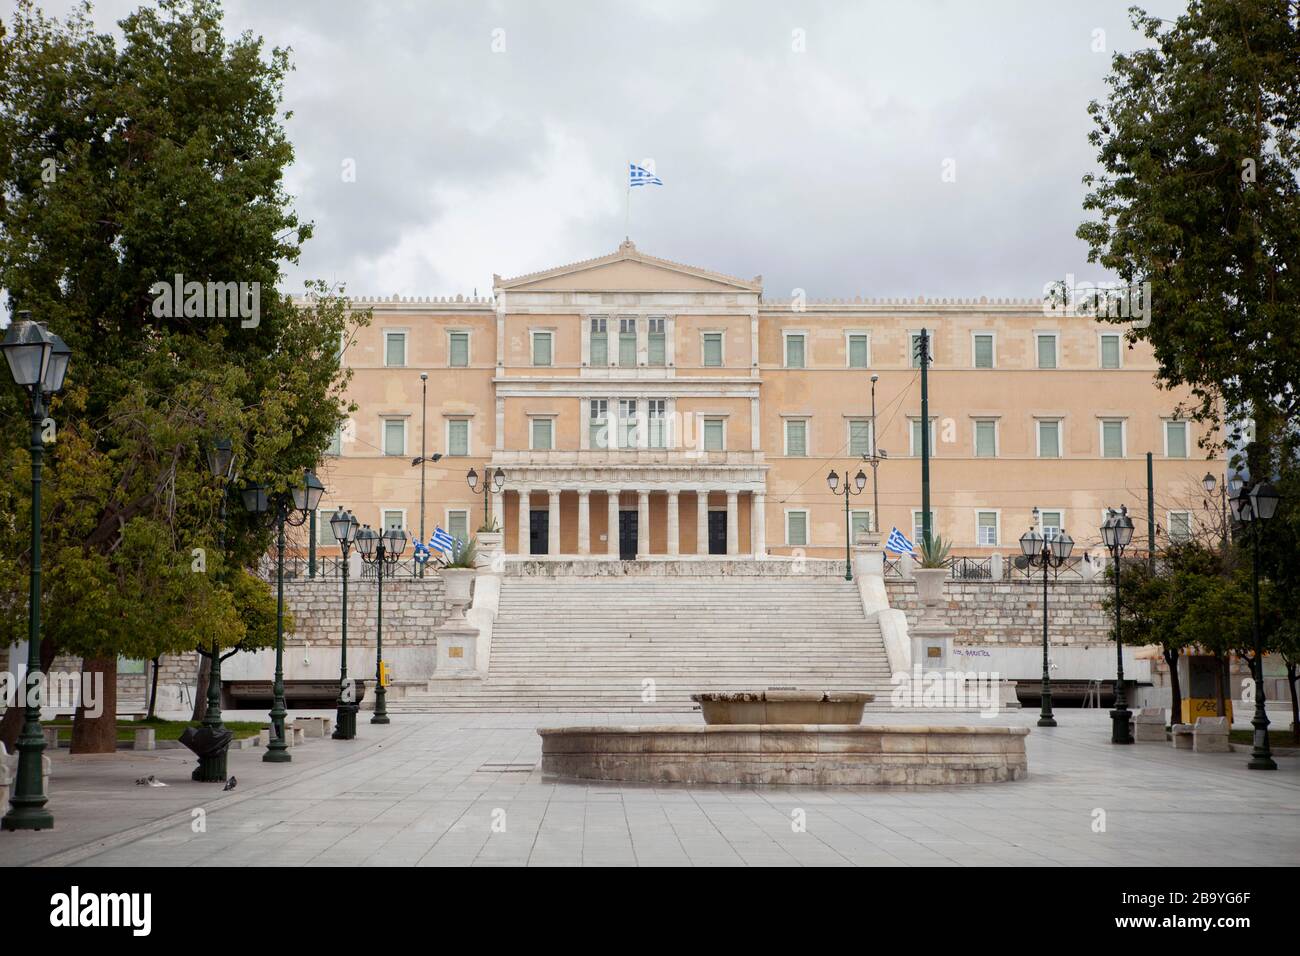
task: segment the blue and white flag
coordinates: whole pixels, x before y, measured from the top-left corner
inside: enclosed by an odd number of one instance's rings
[[[916,550],[913,544],[897,527],[893,527],[888,537],[885,545],[885,549],[891,552],[900,554],[904,553],[913,554]]]
[[[418,564],[423,564],[429,561],[431,556],[431,551],[424,543],[420,542],[418,538],[413,538],[414,548],[413,558]]]
[[[454,546],[454,538],[446,531],[439,526],[435,529],[429,540],[429,546],[434,550],[440,551],[445,554],[451,552]]]
[[[629,163],[629,187],[635,187],[649,185],[654,185],[663,186],[663,181],[652,172],[637,164]]]

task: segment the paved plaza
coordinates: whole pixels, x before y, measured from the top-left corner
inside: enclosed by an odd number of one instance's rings
[[[641,722],[622,717],[543,715],[402,715],[386,728],[361,723],[360,738],[349,743],[317,738],[295,748],[290,765],[264,764],[259,749],[231,752],[235,791],[189,781],[193,758],[184,749],[85,757],[55,756],[52,786],[55,831],[0,835],[0,865],[812,865],[1217,865],[1294,864],[1300,853],[1300,759],[1282,756],[1276,774],[1246,771],[1246,754],[1196,754],[1154,744],[1113,747],[1104,712],[1062,711],[1058,729],[1032,731],[1028,739],[1030,776],[1024,781],[986,786],[919,788],[769,788],[586,783],[542,777],[537,725]],[[1032,726],[1036,713],[1016,712],[997,722]],[[970,716],[928,716],[927,722],[973,722]],[[152,774],[169,787],[138,786],[135,779]],[[878,715],[882,721],[916,723],[917,719]]]

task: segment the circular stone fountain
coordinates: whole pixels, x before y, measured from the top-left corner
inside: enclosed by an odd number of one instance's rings
[[[706,725],[541,727],[543,773],[587,779],[675,783],[813,785],[940,785],[989,783],[1020,779],[1026,775],[1025,728],[930,725],[861,725],[862,707],[873,695],[769,691],[752,693],[693,695],[703,710]]]

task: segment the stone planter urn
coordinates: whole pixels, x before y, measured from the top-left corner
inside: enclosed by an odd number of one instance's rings
[[[465,608],[470,602],[472,582],[477,573],[476,569],[460,568],[443,568],[440,573],[445,582],[445,592],[444,597],[450,608],[449,620],[463,621],[465,617]]]
[[[917,586],[918,598],[923,606],[918,623],[930,620],[935,617],[933,610],[942,602],[944,583],[950,574],[949,569],[945,568],[926,569],[917,567],[912,573]]]
[[[764,692],[710,693],[693,694],[690,699],[700,704],[705,723],[711,725],[772,724],[857,725],[861,723],[865,704],[875,699],[873,694],[854,692],[818,692],[769,690]]]
[[[489,570],[493,568],[496,562],[504,553],[504,532],[497,532],[477,532],[476,537],[478,548],[478,559],[477,564],[480,569]]]

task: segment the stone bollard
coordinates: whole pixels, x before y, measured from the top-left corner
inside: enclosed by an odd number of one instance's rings
[[[1200,753],[1220,753],[1231,752],[1228,718],[1224,717],[1201,717],[1197,719],[1193,733],[1193,751]]]
[[[154,728],[139,728],[134,731],[134,749],[152,751],[156,749],[156,732]]]
[[[258,745],[261,747],[269,747],[271,736],[271,728],[267,728],[259,731],[258,738]]]
[[[57,750],[59,745],[58,736],[59,728],[50,726],[42,726],[45,746],[46,750]]]
[[[1143,708],[1132,720],[1135,742],[1155,742],[1164,743],[1166,739],[1164,708]]]
[[[1193,750],[1193,725],[1180,723],[1172,725],[1172,744],[1174,749],[1187,750]]]

